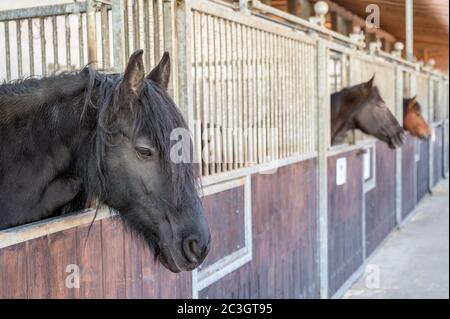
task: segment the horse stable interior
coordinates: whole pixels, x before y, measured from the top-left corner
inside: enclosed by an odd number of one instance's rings
[[[212,236],[212,248],[205,262],[195,271],[173,274],[155,261],[148,248],[124,228],[118,217],[105,208],[99,210],[88,234],[95,212],[90,209],[0,231],[0,298],[339,298],[354,281],[361,276],[370,257],[390,234],[413,214],[416,206],[442,178],[448,178],[449,144],[448,1],[414,1],[414,59],[396,42],[406,41],[405,25],[405,1],[343,1],[328,2],[328,13],[313,13],[316,1],[202,0],[87,0],[55,5],[0,11],[0,77],[8,81],[32,75],[43,75],[60,70],[76,70],[93,61],[96,67],[107,72],[123,72],[126,60],[135,49],[144,48],[146,70],[155,64],[166,50],[171,53],[173,64],[170,92],[189,124],[201,162],[202,198]],[[352,132],[344,144],[330,145],[330,94],[349,86],[369,80],[373,74],[381,95],[399,122],[403,121],[403,99],[417,96],[424,117],[433,129],[431,139],[420,140],[408,134],[402,147],[393,151],[384,143],[359,131]],[[381,10],[381,29],[367,28],[364,21],[366,2],[378,4]],[[78,265],[80,272],[80,288],[66,288],[69,265]],[[429,23],[435,30],[426,33],[421,28]],[[229,134],[226,127],[238,129]]]

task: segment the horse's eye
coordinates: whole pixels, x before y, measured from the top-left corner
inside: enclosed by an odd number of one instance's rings
[[[154,148],[145,146],[136,146],[136,151],[140,157],[147,158],[148,158],[152,157],[155,153],[155,152]]]

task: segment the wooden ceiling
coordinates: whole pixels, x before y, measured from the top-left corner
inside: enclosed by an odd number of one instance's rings
[[[414,14],[413,18],[414,26],[414,37],[415,53],[418,58],[426,60],[433,57],[438,63],[438,67],[448,71],[449,20],[449,0],[414,0]],[[381,28],[392,34],[402,42],[405,38],[405,0],[332,0],[336,3],[362,17],[367,16],[366,7],[370,4],[377,4],[380,9],[380,14]]]

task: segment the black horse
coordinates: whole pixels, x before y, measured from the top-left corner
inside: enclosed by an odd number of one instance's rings
[[[338,144],[343,141],[347,132],[353,129],[358,129],[365,133],[376,137],[387,144],[393,149],[402,146],[404,139],[404,131],[393,114],[389,110],[381,96],[377,87],[373,85],[374,75],[369,81],[352,87],[346,88],[341,91],[331,95],[331,141],[333,145]]]
[[[166,91],[170,74],[170,59],[167,53],[149,75],[145,76],[142,56],[143,50],[137,50],[130,58],[124,74],[104,74],[87,67],[80,72],[57,75],[41,79],[28,79],[0,85],[0,230],[86,207],[95,197],[117,211],[128,228],[141,236],[153,248],[163,265],[174,272],[194,269],[205,259],[210,242],[210,234],[200,199],[197,192],[198,168],[192,163],[174,163],[170,157],[170,150],[176,141],[170,141],[170,134],[174,129],[187,128],[185,121]]]

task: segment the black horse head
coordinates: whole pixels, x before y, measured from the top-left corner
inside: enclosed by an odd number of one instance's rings
[[[26,80],[22,82],[4,85],[0,90],[0,96],[4,98],[0,105],[0,130],[2,137],[1,146],[0,167],[0,228],[35,220],[50,215],[54,212],[84,207],[94,197],[117,211],[126,225],[145,240],[155,251],[161,262],[172,271],[192,270],[202,262],[206,256],[210,242],[210,234],[200,199],[197,192],[198,175],[196,166],[192,163],[174,162],[171,158],[171,149],[176,141],[171,141],[170,137],[173,130],[187,127],[183,117],[166,91],[170,73],[170,59],[166,52],[158,65],[145,77],[142,50],[138,50],[131,56],[124,74],[106,75],[88,68],[78,73],[61,75],[39,80]],[[22,185],[24,192],[13,192],[7,187],[10,182]],[[25,193],[34,205],[23,205]],[[15,138],[18,142],[14,146],[10,144]],[[7,167],[14,167],[9,173],[5,171]]]
[[[366,134],[374,136],[388,144],[390,148],[394,149],[401,146],[404,140],[404,132],[402,128],[383,100],[377,87],[373,85],[374,75],[369,81],[343,90],[332,95],[331,98],[331,115],[332,137],[332,144],[334,144],[349,130],[354,129],[358,129]]]

